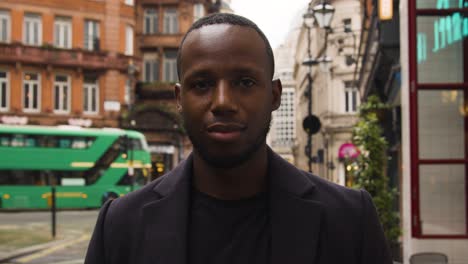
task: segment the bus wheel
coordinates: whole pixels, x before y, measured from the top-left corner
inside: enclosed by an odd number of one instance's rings
[[[102,200],[102,204],[103,204],[109,200],[111,200],[115,199],[119,197],[115,192],[107,192],[103,194]]]

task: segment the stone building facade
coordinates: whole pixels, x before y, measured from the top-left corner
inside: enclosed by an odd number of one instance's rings
[[[312,82],[312,114],[316,115],[321,121],[321,128],[319,132],[312,136],[312,172],[330,180],[345,185],[346,166],[339,157],[338,153],[343,144],[351,142],[352,129],[357,121],[356,113],[360,102],[360,97],[356,82],[356,60],[359,42],[361,23],[361,7],[359,0],[334,0],[328,2],[336,8],[327,39],[325,35],[326,31],[315,24],[310,31],[310,42],[311,58],[316,59],[326,56],[332,59],[330,63],[312,66],[311,70]],[[302,26],[299,33],[296,49],[294,72],[294,76],[296,83],[296,126],[297,140],[293,151],[296,166],[308,171],[308,158],[305,153],[308,137],[302,126],[303,120],[307,115],[309,98],[308,91],[308,67],[301,64],[308,58],[307,48],[308,44],[308,32],[305,26]],[[311,3],[313,7],[321,2],[312,0]]]

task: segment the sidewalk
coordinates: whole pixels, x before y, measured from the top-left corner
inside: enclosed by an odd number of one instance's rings
[[[52,238],[51,230],[50,215],[45,212],[4,213],[0,211],[0,263],[5,263],[9,260],[14,259],[20,263],[28,263],[30,259],[41,258],[48,255],[61,254],[70,247],[74,247],[75,244],[80,243],[80,252],[79,256],[83,257],[86,250],[85,245],[90,238],[98,212],[96,211],[69,211],[65,212],[61,212],[57,215],[56,238]]]
[[[72,238],[68,238],[70,239],[55,240],[48,242],[22,248],[18,248],[15,250],[8,252],[0,252],[0,263],[4,263],[12,259],[24,256],[45,250],[49,249],[62,244],[67,243],[73,240]]]

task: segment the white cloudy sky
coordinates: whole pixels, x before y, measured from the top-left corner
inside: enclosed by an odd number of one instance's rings
[[[307,5],[310,0],[231,0],[231,7],[235,13],[248,18],[257,24],[262,30],[268,38],[273,49],[281,44],[292,26],[293,20],[302,21],[302,13],[304,12]]]

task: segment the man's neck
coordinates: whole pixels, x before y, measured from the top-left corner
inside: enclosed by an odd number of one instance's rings
[[[197,190],[201,192],[220,199],[227,200],[236,200],[253,196],[266,189],[266,178],[268,162],[266,144],[255,152],[249,160],[238,166],[233,168],[216,168],[210,165],[194,151],[193,167],[194,185]]]

